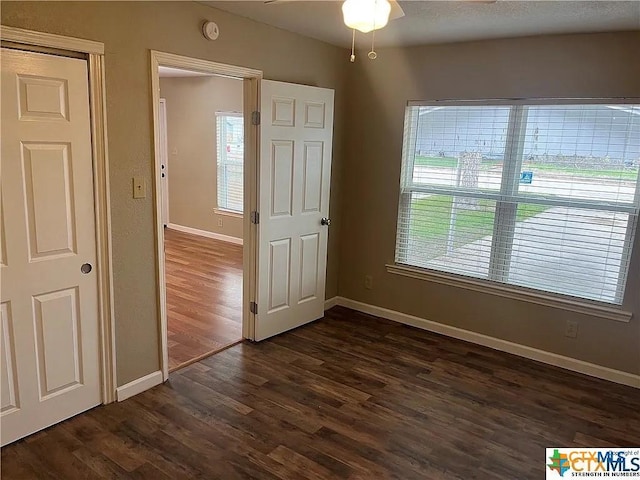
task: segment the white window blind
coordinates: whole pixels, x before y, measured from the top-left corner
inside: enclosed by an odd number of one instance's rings
[[[622,303],[640,203],[638,176],[640,164],[640,105],[566,104],[568,105],[514,104],[411,106],[406,109],[401,190],[395,263],[436,270],[614,304]]]
[[[220,209],[241,213],[243,209],[243,174],[244,152],[244,126],[242,114],[227,112],[216,112],[217,145],[217,204]]]

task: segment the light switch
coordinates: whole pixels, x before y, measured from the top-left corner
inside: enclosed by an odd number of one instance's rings
[[[146,198],[146,183],[144,177],[133,177],[133,198],[135,199]]]

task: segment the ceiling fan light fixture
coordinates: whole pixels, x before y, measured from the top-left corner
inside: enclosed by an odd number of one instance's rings
[[[345,25],[352,29],[355,29],[365,33],[382,28],[388,23],[391,6],[388,0],[346,0],[342,6],[343,17]]]

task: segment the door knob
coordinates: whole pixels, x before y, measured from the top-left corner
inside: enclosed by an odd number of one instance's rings
[[[91,272],[92,268],[92,265],[89,263],[84,263],[81,267],[80,269],[83,274],[87,274]]]
[[[329,218],[325,217],[324,216],[321,220],[321,225],[324,226],[330,226],[331,224],[331,220]]]

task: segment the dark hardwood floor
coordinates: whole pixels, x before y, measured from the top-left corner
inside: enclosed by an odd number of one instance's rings
[[[322,320],[258,344],[242,343],[172,374],[167,383],[120,403],[99,407],[2,449],[2,479],[138,478],[143,479],[280,479],[284,480],[365,479],[544,479],[546,446],[640,446],[640,391],[603,381],[336,307]]]
[[[168,229],[165,229],[165,242],[168,322],[169,367],[171,371],[242,340],[242,246]]]

